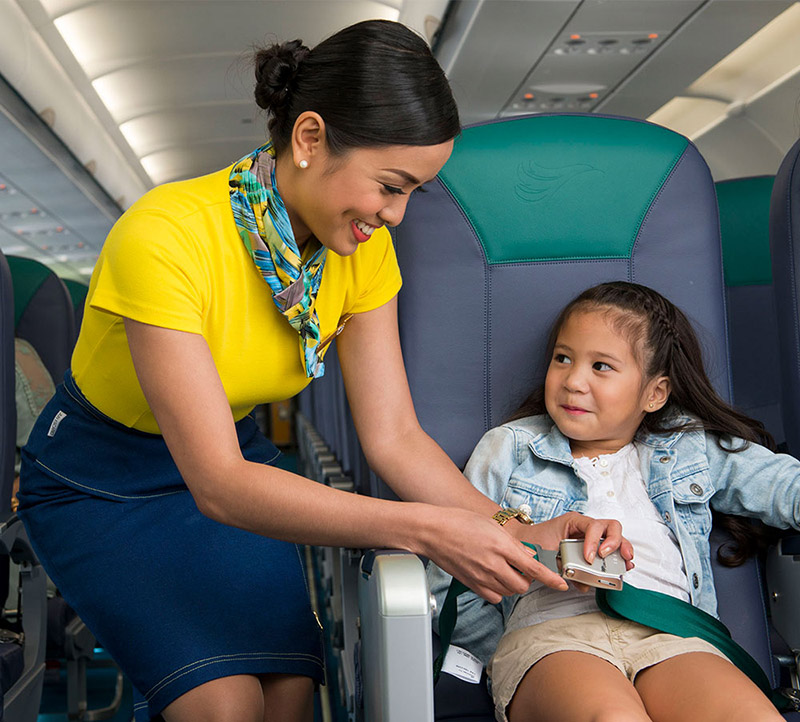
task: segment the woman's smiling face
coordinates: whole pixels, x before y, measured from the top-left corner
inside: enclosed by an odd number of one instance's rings
[[[360,243],[368,241],[375,229],[383,225],[395,226],[402,220],[410,194],[421,185],[434,179],[451,154],[453,144],[452,140],[434,146],[387,146],[351,149],[340,155],[332,155],[323,142],[293,148],[293,157],[279,164],[277,183],[286,207],[299,247],[312,235],[333,252],[343,256],[353,254]],[[309,164],[304,168],[298,167],[303,159]]]

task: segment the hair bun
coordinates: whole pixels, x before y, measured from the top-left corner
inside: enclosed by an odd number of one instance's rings
[[[310,52],[309,48],[303,45],[302,40],[297,39],[258,50],[254,58],[256,84],[254,93],[256,102],[263,109],[274,111],[286,102],[290,85],[301,63]]]

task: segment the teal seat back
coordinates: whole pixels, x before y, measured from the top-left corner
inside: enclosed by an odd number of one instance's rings
[[[778,332],[770,250],[769,227],[770,200],[775,176],[758,176],[721,181],[715,184],[718,198],[729,331],[733,400],[735,405],[749,415],[761,421],[779,444],[785,441],[782,414]]]

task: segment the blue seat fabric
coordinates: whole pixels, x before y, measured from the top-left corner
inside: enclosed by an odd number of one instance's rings
[[[771,198],[769,223],[773,281],[776,300],[776,310],[780,351],[780,375],[783,401],[782,412],[784,430],[789,451],[797,456],[800,451],[800,295],[798,291],[798,275],[800,271],[800,254],[796,245],[800,240],[800,140],[792,146],[776,174]]]

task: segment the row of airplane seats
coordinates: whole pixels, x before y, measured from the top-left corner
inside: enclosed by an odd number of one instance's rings
[[[61,279],[45,265],[33,259],[9,256],[3,260],[9,271],[13,288],[11,301],[6,308],[13,311],[12,338],[23,341],[54,383],[58,383],[70,365],[71,354],[83,314],[83,305],[88,287],[79,281]],[[8,695],[6,707],[9,719],[22,722],[36,719],[39,712],[45,659],[65,661],[67,672],[67,714],[73,719],[106,719],[114,715],[121,703],[123,676],[118,672],[114,697],[110,705],[95,709],[88,709],[86,671],[94,656],[96,641],[89,630],[49,582],[45,602],[34,609],[26,603],[23,610],[23,624],[38,622],[41,635],[26,635],[25,644],[41,646],[41,660],[37,655],[37,677],[38,693],[32,692],[24,710],[9,710]],[[5,412],[3,419],[4,432],[14,436],[14,424]],[[11,406],[7,411],[14,409],[14,394],[12,377]],[[40,609],[44,619],[35,620]],[[11,353],[13,359],[15,345],[12,339]],[[36,393],[44,393],[47,389],[41,388]]]
[[[467,128],[437,180],[410,201],[406,217],[394,232],[404,282],[399,305],[401,338],[411,389],[420,422],[459,466],[464,464],[478,438],[512,411],[513,402],[544,376],[540,361],[547,328],[560,308],[585,287],[607,280],[632,280],[658,289],[686,311],[700,329],[706,345],[709,374],[722,398],[742,398],[737,376],[739,354],[729,351],[729,338],[738,339],[737,316],[725,312],[741,308],[732,298],[753,279],[737,276],[732,251],[728,251],[723,275],[717,200],[710,172],[699,152],[686,138],[664,128],[633,119],[576,114],[545,114],[494,121]],[[775,686],[785,683],[778,661],[797,663],[789,647],[771,650],[765,593],[757,560],[735,569],[714,566],[721,616],[737,640],[758,660]],[[398,650],[380,649],[364,664],[366,649],[382,640],[365,638],[364,630],[386,630],[364,620],[366,615],[385,615],[386,609],[360,609],[363,709],[358,706],[359,695],[346,692],[352,720],[407,720],[409,700],[427,692],[408,687],[403,675],[386,675],[385,669]],[[327,454],[357,456],[347,411],[340,377],[333,374],[302,394],[299,435],[321,432]],[[443,675],[434,695],[436,720],[493,720],[492,706],[483,685],[471,685]],[[796,145],[777,175],[772,200],[772,265],[776,298],[788,287],[774,265],[784,263],[775,247],[776,205],[789,210],[783,225],[798,235],[800,192]],[[788,361],[781,370],[784,388],[782,418],[790,451],[792,422],[786,415]],[[385,584],[378,575],[365,571],[357,577],[360,585]],[[377,482],[364,483],[362,470],[359,492],[382,494]],[[781,341],[781,360],[793,359],[797,376],[797,342],[789,357]],[[779,561],[791,560],[790,542],[776,552]],[[784,310],[797,316],[798,303],[783,303]],[[715,547],[726,539],[717,529],[711,534]],[[783,564],[791,580],[797,576],[791,562]],[[757,266],[745,260],[738,268],[756,272]],[[784,245],[791,244],[792,233],[785,233]],[[745,370],[743,389],[753,373]],[[788,590],[780,602],[788,607]]]
[[[14,292],[9,264],[0,253],[0,523],[0,599],[7,607],[9,598],[11,561],[19,571],[19,590],[15,613],[2,613],[4,629],[0,646],[0,689],[2,693],[2,718],[11,722],[32,722],[37,719],[41,697],[44,672],[47,616],[46,595],[46,577],[27,540],[24,528],[12,510],[16,440],[14,306]]]

